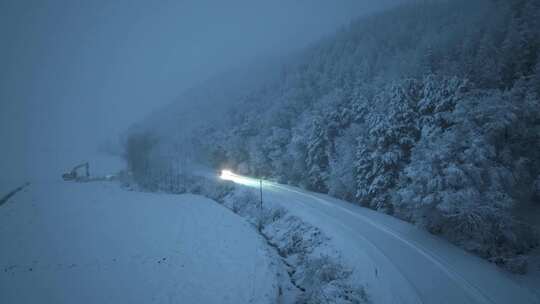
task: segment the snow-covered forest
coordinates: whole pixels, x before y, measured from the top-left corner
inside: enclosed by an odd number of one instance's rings
[[[228,168],[247,175],[266,178],[320,192],[386,213],[413,223],[482,257],[508,268],[519,267],[530,250],[538,245],[538,234],[523,214],[540,202],[540,0],[453,0],[409,3],[381,13],[360,19],[307,49],[286,57],[221,75],[187,92],[175,103],[155,113],[143,122],[131,128],[124,138],[126,160],[138,183],[151,190],[183,191],[179,173],[193,160],[217,169]]]

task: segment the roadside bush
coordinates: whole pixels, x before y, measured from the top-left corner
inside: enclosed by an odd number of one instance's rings
[[[234,189],[234,185],[232,183],[223,181],[217,182],[207,179],[202,177],[190,176],[187,182],[187,187],[186,191],[190,193],[202,195],[212,199],[221,203],[230,192]]]
[[[368,303],[368,298],[364,288],[350,285],[347,280],[350,276],[352,272],[346,269],[340,264],[337,263],[327,256],[323,256],[318,258],[310,259],[305,263],[306,267],[302,272],[298,272],[294,275],[302,287],[306,290],[299,298],[297,303],[306,304],[325,304],[336,303],[345,304]]]

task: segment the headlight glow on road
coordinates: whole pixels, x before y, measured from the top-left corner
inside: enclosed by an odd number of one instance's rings
[[[245,186],[258,187],[259,185],[259,180],[246,177],[235,174],[229,170],[222,170],[221,173],[220,178],[224,180],[228,180],[238,184],[245,185]]]
[[[221,173],[220,178],[223,179],[227,180],[228,179],[232,177],[233,177],[234,174],[229,170],[222,170]]]

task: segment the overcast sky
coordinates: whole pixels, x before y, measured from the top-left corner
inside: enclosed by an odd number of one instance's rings
[[[100,141],[116,137],[132,123],[141,119],[151,111],[171,101],[185,89],[225,69],[244,64],[256,58],[296,49],[316,40],[355,18],[396,0],[274,0],[270,1],[246,0],[187,0],[165,1],[107,0],[78,1],[74,0],[0,0],[0,127],[1,151],[0,166],[9,170],[9,176],[45,174],[51,164],[71,164],[91,155]]]

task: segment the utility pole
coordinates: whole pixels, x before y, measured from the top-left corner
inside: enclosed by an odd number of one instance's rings
[[[262,189],[262,178],[259,179],[260,185],[260,208],[262,211],[263,204]]]
[[[263,227],[262,228],[263,214],[263,210],[262,187],[262,178],[259,178],[260,194],[260,198],[259,213],[259,217],[257,221],[257,227],[258,231],[261,231]]]

